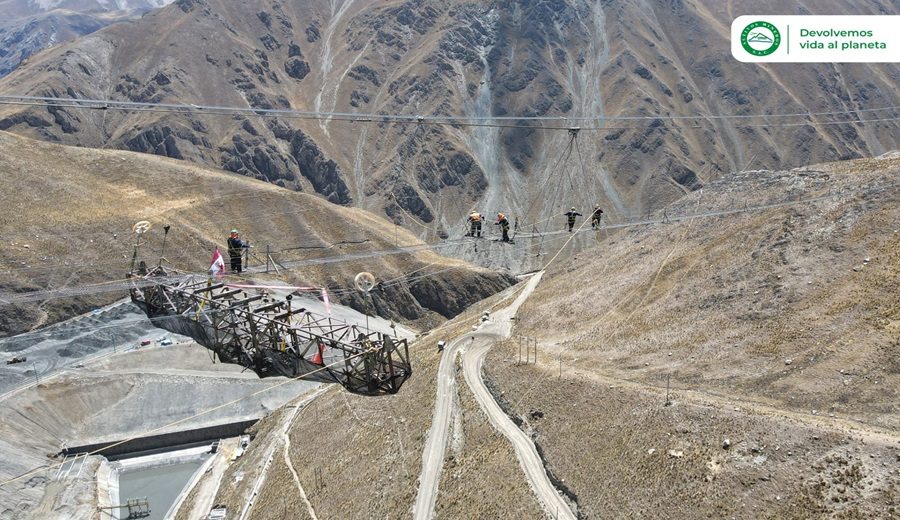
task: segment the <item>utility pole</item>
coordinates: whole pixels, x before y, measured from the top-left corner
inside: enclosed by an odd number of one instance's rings
[[[268,273],[271,259],[271,247],[268,243],[266,246],[266,273]]]
[[[667,374],[666,400],[663,406],[669,406],[672,404],[670,398],[670,374]]]
[[[164,237],[162,246],[162,250],[159,257],[158,266],[161,266],[163,261],[166,249],[167,237],[168,233],[170,230],[171,226],[168,224],[164,226]]]

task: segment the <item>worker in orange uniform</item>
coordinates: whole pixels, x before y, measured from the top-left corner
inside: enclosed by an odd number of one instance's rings
[[[483,217],[479,212],[475,211],[469,215],[467,220],[469,227],[469,233],[465,236],[475,237],[480,238],[482,234],[482,223]]]

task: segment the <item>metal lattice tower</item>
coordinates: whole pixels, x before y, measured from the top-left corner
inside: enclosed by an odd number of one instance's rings
[[[158,282],[151,285],[138,284],[130,290],[132,300],[143,310],[155,325],[171,332],[188,336],[215,353],[222,362],[238,364],[254,371],[261,377],[280,376],[341,384],[352,392],[367,395],[396,393],[412,373],[407,341],[312,313],[303,308],[293,308],[290,295],[286,300],[271,299],[265,294],[251,295],[252,290],[246,290],[200,278],[169,277],[165,268],[158,266],[148,270],[142,262],[129,279]]]

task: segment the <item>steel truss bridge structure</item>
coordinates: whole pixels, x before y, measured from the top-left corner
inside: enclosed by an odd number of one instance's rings
[[[284,300],[272,298],[263,291],[236,288],[199,277],[170,276],[164,267],[154,267],[148,270],[143,263],[128,279],[139,282],[130,291],[132,301],[140,307],[157,327],[190,337],[216,354],[222,362],[237,364],[253,370],[261,377],[281,376],[341,384],[351,392],[367,395],[394,394],[412,374],[407,341],[310,312],[303,308],[292,308],[291,295]]]

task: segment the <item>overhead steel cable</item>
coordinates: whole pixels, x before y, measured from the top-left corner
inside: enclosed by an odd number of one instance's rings
[[[614,121],[642,121],[665,120],[780,118],[826,116],[875,112],[900,109],[900,105],[878,107],[812,112],[739,114],[609,116],[449,116],[340,112],[307,111],[292,109],[262,108],[209,105],[141,102],[107,99],[67,98],[46,96],[0,95],[0,104],[51,106],[66,108],[86,108],[102,110],[156,109],[168,111],[225,114],[271,115],[278,117],[294,117],[311,119],[348,120],[359,122],[460,123],[484,121],[538,121],[567,122],[607,120]]]
[[[105,449],[123,444],[133,439],[167,429],[224,408],[300,379],[328,369],[333,366],[366,354],[367,350],[322,367],[314,371],[295,378],[289,378],[253,393],[210,408],[162,426],[140,433],[136,433],[125,439],[104,448]],[[64,461],[60,463],[52,463],[40,466],[34,469],[0,482],[0,487],[16,482],[35,474],[47,468],[55,468],[63,465]],[[563,251],[588,222],[586,218],[575,232],[568,235],[565,242],[544,266],[539,271],[546,271],[560,256]],[[702,216],[717,216],[743,213],[751,210],[751,208],[726,212],[708,212],[707,214],[683,215],[678,219],[670,218],[654,223],[667,223],[673,220],[680,220]],[[832,198],[833,194],[819,197],[802,200],[790,201],[778,204],[770,204],[752,208],[752,210],[756,210],[817,201]],[[492,310],[522,290],[527,285],[523,284],[505,298],[499,300],[487,309]],[[450,326],[451,320],[443,325],[432,330],[432,334]],[[900,186],[900,182],[879,187],[880,189]],[[872,187],[868,190],[856,190],[860,192],[873,190]],[[102,450],[96,450],[92,455]]]
[[[131,112],[155,112],[236,116],[337,121],[360,123],[434,125],[465,127],[475,127],[547,130],[568,130],[580,122],[591,121],[638,121],[651,122],[658,119],[671,120],[698,120],[696,124],[682,125],[683,128],[703,128],[713,121],[721,119],[747,119],[773,117],[815,117],[895,110],[900,107],[896,106],[839,111],[784,114],[708,115],[688,116],[645,116],[593,117],[507,116],[503,117],[433,116],[300,111],[291,109],[272,109],[245,107],[225,107],[120,101],[89,100],[70,98],[45,98],[25,96],[0,96],[0,104],[100,110],[117,110]],[[896,121],[899,117],[864,119],[858,117],[854,119],[820,122],[744,124],[731,125],[737,128],[848,124],[873,122]],[[625,129],[644,129],[646,124],[627,126],[578,126],[582,131],[605,131]],[[509,123],[480,122],[495,120],[509,121]],[[547,121],[565,125],[547,126]]]
[[[617,229],[669,223],[692,218],[710,218],[754,212],[828,200],[836,196],[870,192],[898,187],[900,183],[894,183],[881,186],[844,191],[838,194],[830,194],[803,199],[789,200],[771,203],[680,215],[671,215],[613,224],[602,224],[601,229]],[[22,293],[0,293],[0,305],[17,304],[62,298],[107,293],[157,284],[153,281],[115,280],[91,285],[70,287],[62,290],[45,290]],[[307,259],[285,262],[285,268],[289,270],[312,265],[325,265],[437,249],[469,243],[469,238],[459,238],[436,243],[427,243],[391,249],[351,253],[335,256]],[[543,233],[520,233],[518,239],[540,238],[547,236],[568,233],[564,231]],[[247,274],[259,274],[263,272],[264,266],[247,269]],[[203,273],[179,275],[187,277],[197,276]],[[582,232],[580,227],[575,233]]]
[[[312,117],[296,115],[281,115],[269,113],[257,113],[260,109],[247,109],[250,113],[226,112],[203,112],[203,114],[233,117],[237,115],[245,115],[249,117],[264,117],[290,119],[341,121],[355,123],[407,124],[449,126],[477,128],[520,129],[546,130],[551,131],[572,129],[573,125],[561,126],[554,126],[527,124],[512,124],[465,122],[446,119],[412,119],[390,118],[379,120],[367,117],[357,118],[346,118]],[[847,124],[893,121],[900,120],[900,116],[887,118],[865,119],[859,118],[839,121],[786,123],[734,124],[734,128],[782,127]],[[579,126],[580,130],[591,132],[636,129],[645,129],[647,125]],[[181,110],[138,108],[117,108],[124,111],[139,112],[194,113],[189,111]],[[687,116],[686,119],[695,119],[706,123],[699,122],[695,124],[682,125],[682,128],[704,128],[712,121],[708,118],[703,116]],[[82,105],[72,105],[67,107],[61,105],[62,108],[95,108]],[[570,122],[567,118],[562,117],[550,121],[563,123]]]
[[[49,264],[45,262],[39,266],[17,267],[10,267],[0,270],[0,274],[44,273],[57,270],[69,268],[73,264],[53,262]],[[351,245],[366,241],[361,239],[353,241],[344,241],[326,245],[314,245],[300,244],[296,246],[286,247],[270,251],[273,256],[301,250],[323,249],[331,249],[339,245]],[[108,261],[99,261],[91,262],[89,266],[93,268],[100,266],[115,267],[126,266],[128,262],[127,258]],[[182,260],[197,259],[197,254],[182,253],[174,256],[167,255],[167,263],[172,264]],[[535,226],[558,217],[555,213],[546,219],[532,222],[526,220],[520,223],[520,227]],[[68,234],[42,232],[40,236],[45,237],[66,238]],[[292,214],[292,212],[276,213],[263,212],[255,213],[253,218],[284,214]],[[123,229],[123,234],[119,236],[119,242],[129,239],[131,234]],[[657,213],[653,212],[642,215],[635,215],[631,218],[651,217]],[[455,244],[447,241],[431,243],[436,245],[447,244]],[[129,243],[123,245],[129,252],[133,244]],[[520,231],[515,236],[523,235],[528,236],[528,232]],[[16,236],[32,238],[32,234]],[[107,231],[99,235],[106,236]],[[849,194],[853,190],[848,190]]]
[[[157,284],[157,282],[142,280],[116,280],[89,285],[67,288],[63,290],[49,290],[14,293],[0,293],[0,305],[17,304],[63,298],[99,294],[144,287]],[[346,253],[341,255],[282,262],[287,271],[301,267],[317,265],[325,265],[402,254],[407,254],[457,245],[467,241],[463,239],[455,239],[439,243],[431,244],[422,244],[375,251],[352,253]],[[249,274],[258,274],[265,271],[263,266],[249,268],[244,271]],[[194,274],[177,275],[173,278],[196,276],[203,273],[192,273]]]
[[[288,378],[252,393],[198,412],[192,415],[140,433],[134,433],[126,438],[92,452],[88,455],[95,455],[104,450],[127,443],[132,440],[174,427],[189,421],[227,407],[301,379],[323,371],[329,371],[333,367],[369,353],[369,350],[364,350],[356,354],[351,355],[294,378]],[[52,469],[63,466],[66,461],[55,463],[49,463],[0,482],[0,487],[19,481],[46,469]],[[568,237],[557,253],[544,265],[543,270],[547,269],[559,256],[563,250],[573,239],[574,235]],[[524,289],[526,285],[522,284],[505,298],[500,299],[486,310],[492,310],[508,299]],[[450,326],[452,320],[430,331],[432,334]]]

